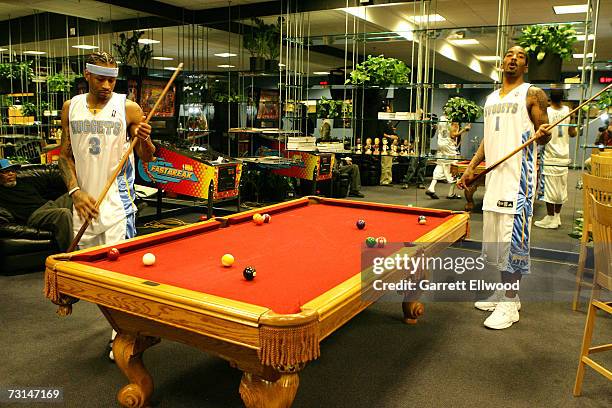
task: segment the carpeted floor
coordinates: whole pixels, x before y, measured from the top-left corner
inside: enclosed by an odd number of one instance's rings
[[[308,365],[300,374],[300,383],[294,407],[511,407],[612,407],[612,382],[587,368],[582,398],[573,398],[572,391],[585,318],[585,312],[572,312],[570,304],[564,299],[560,301],[523,301],[521,320],[509,329],[501,331],[488,330],[481,324],[488,314],[473,308],[472,303],[427,303],[425,317],[416,325],[404,325],[401,321],[401,307],[397,303],[379,302],[360,314],[323,342],[320,359]],[[0,277],[0,315],[2,319],[0,342],[4,357],[0,369],[0,386],[43,387],[63,387],[64,402],[52,406],[96,408],[117,406],[116,393],[127,382],[120,370],[105,357],[110,328],[98,308],[85,302],[76,303],[72,316],[57,318],[54,306],[42,296],[43,279],[41,273]],[[163,341],[145,352],[145,362],[155,381],[155,391],[152,405],[156,407],[242,407],[238,391],[241,373],[226,362],[184,345]],[[573,266],[533,260],[531,284],[553,277],[566,283],[572,280]],[[366,200],[373,201],[407,203],[406,196],[412,193],[415,197],[423,191],[402,190],[398,187],[365,187]],[[603,316],[597,320],[594,343],[609,343],[612,336],[612,319]],[[540,230],[539,235],[543,246],[562,243],[561,238],[553,239],[549,231]],[[605,366],[612,367],[612,352],[597,354],[596,359]],[[476,213],[472,219],[472,232],[476,235],[482,216]],[[440,199],[438,207],[462,206],[462,201],[453,201],[447,206]],[[24,403],[3,406],[48,406]],[[425,204],[425,198],[418,201],[418,205]]]

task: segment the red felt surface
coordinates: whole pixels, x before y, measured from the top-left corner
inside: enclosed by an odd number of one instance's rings
[[[152,238],[150,247],[130,249],[129,245],[122,246],[123,252],[118,261],[111,261],[106,258],[92,262],[78,261],[81,263],[147,280],[262,306],[283,314],[300,312],[300,306],[320,295],[361,271],[361,255],[366,237],[384,236],[389,243],[412,241],[438,226],[452,216],[450,212],[419,209],[396,211],[380,211],[361,204],[362,208],[355,208],[338,205],[315,204],[292,209],[273,215],[271,223],[258,226],[254,222],[247,221],[221,228],[196,233],[167,242],[155,243],[160,238]],[[246,266],[256,267],[257,275],[254,281],[245,281],[241,273]],[[156,255],[156,265],[146,267],[142,263],[142,255],[150,251]],[[222,267],[221,258],[226,252],[236,257],[233,267]],[[418,225],[417,216],[427,214],[427,225]],[[366,220],[366,228],[360,231],[355,224],[358,219]]]

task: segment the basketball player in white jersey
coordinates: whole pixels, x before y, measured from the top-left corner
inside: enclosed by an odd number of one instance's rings
[[[483,205],[483,256],[488,263],[500,271],[503,283],[519,285],[522,275],[529,273],[530,228],[537,182],[536,167],[536,146],[532,144],[504,162],[486,176],[486,189]],[[523,47],[515,46],[506,51],[503,61],[503,78],[502,87],[487,97],[484,112],[484,138],[478,150],[458,184],[459,188],[464,188],[474,177],[474,169],[486,158],[487,163],[495,163],[535,135],[537,144],[546,144],[552,136],[547,129],[547,114],[548,98],[542,90],[524,82],[523,75],[527,72],[528,56]],[[517,290],[495,292],[490,298],[476,303],[475,308],[493,312],[484,322],[485,326],[492,329],[505,329],[519,320],[520,301]]]
[[[560,213],[562,206],[567,200],[567,187],[568,167],[570,163],[569,152],[569,138],[577,135],[576,127],[568,126],[571,120],[568,116],[560,125],[551,130],[552,136],[551,140],[544,148],[539,184],[539,193],[538,198],[546,203],[547,215],[541,220],[535,221],[534,225],[541,228],[556,229],[561,225]],[[555,122],[569,113],[570,108],[561,104],[563,97],[563,91],[556,89],[551,91],[550,97],[551,105],[546,109],[550,122]]]
[[[150,138],[151,126],[143,121],[143,112],[139,105],[127,99],[125,95],[113,92],[118,74],[117,63],[111,55],[105,52],[95,52],[88,57],[84,74],[89,86],[89,93],[78,95],[64,103],[62,110],[62,134],[59,167],[74,204],[73,219],[75,237],[85,220],[92,220],[79,244],[80,248],[116,243],[136,235],[135,218],[136,211],[134,185],[135,170],[133,153],[129,158],[112,185],[97,211],[94,205],[130,144],[130,139],[135,137],[139,139],[135,146],[136,152],[145,163],[152,160],[155,147]],[[111,344],[116,334],[113,329]],[[108,357],[113,359],[112,348]]]

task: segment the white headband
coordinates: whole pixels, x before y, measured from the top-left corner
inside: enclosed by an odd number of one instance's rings
[[[116,67],[105,67],[98,65],[87,63],[86,64],[86,69],[92,74],[110,77],[117,77],[118,75],[118,68]]]

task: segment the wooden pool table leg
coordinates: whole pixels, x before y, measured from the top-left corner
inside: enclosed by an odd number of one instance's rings
[[[257,375],[248,372],[244,372],[240,383],[239,392],[244,403],[247,408],[287,408],[291,407],[299,385],[299,378],[298,374],[299,368],[284,370],[280,373],[280,377],[275,381],[269,381]]]
[[[416,324],[418,317],[422,316],[424,312],[424,306],[422,303],[415,301],[406,301],[402,303],[402,308],[404,316],[403,321],[407,324]]]
[[[120,404],[125,407],[135,408],[146,407],[153,392],[153,381],[151,376],[145,367],[142,360],[142,354],[146,349],[159,342],[160,338],[146,336],[142,336],[123,333],[118,333],[113,342],[113,350],[115,362],[126,376],[130,382],[118,392],[117,397]]]

